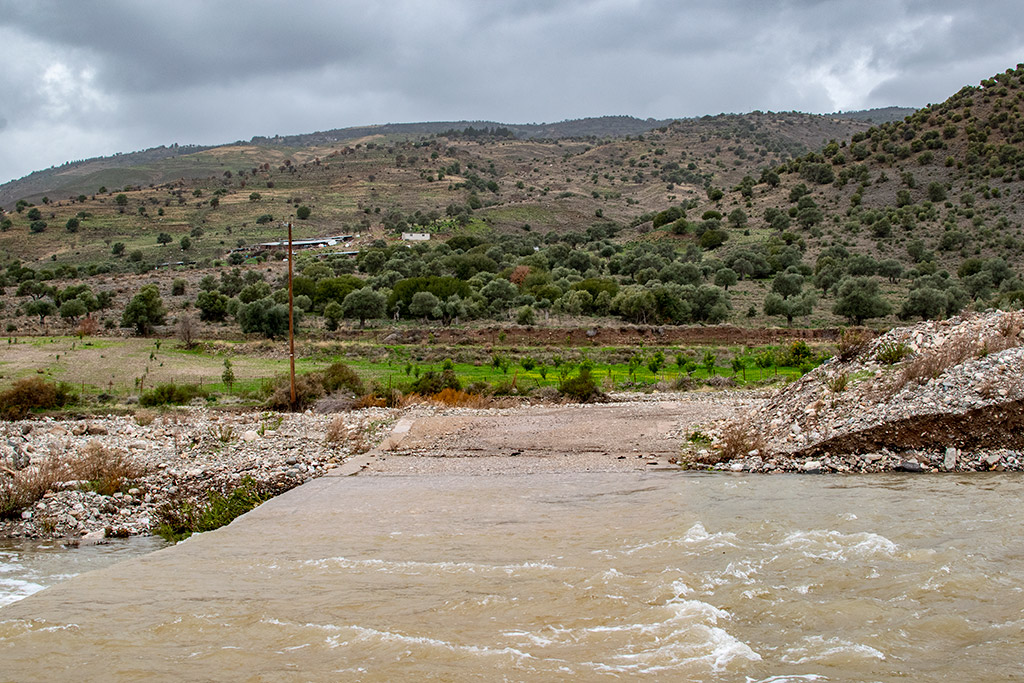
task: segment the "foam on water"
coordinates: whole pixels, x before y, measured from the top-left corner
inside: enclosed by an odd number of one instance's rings
[[[836,561],[861,560],[879,556],[895,556],[899,546],[887,538],[878,534],[867,532],[845,534],[836,530],[793,531],[778,545],[783,548],[799,551],[806,557]]]
[[[20,600],[44,589],[43,585],[25,580],[9,578],[0,578],[0,607],[16,602]]]
[[[621,550],[622,554],[627,556],[653,549],[659,549],[678,546],[699,548],[701,552],[712,549],[731,548],[737,547],[738,540],[736,534],[731,532],[724,532],[708,533],[703,523],[697,522],[689,528],[683,536],[655,541],[626,547]],[[596,551],[605,555],[612,551]]]
[[[399,632],[358,625],[342,625],[309,623],[299,624],[272,618],[261,620],[261,623],[285,627],[289,629],[317,631],[328,635],[323,636],[323,642],[330,648],[344,647],[366,642],[399,644],[403,646],[418,646],[430,649],[439,649],[464,654],[479,656],[508,656],[518,659],[531,659],[532,655],[512,647],[495,648],[486,646],[470,644],[459,644],[432,637],[404,634]],[[310,646],[311,642],[284,648],[292,651]]]
[[[542,570],[547,571],[565,569],[552,564],[540,562],[529,562],[504,565],[491,565],[468,562],[444,562],[398,561],[375,559],[350,559],[343,556],[304,561],[304,565],[325,568],[333,567],[348,569],[368,568],[387,573],[399,573],[417,575],[427,573],[440,572],[454,574],[490,574],[497,573],[511,575],[527,570]]]
[[[865,644],[852,642],[838,637],[828,638],[818,635],[803,637],[799,644],[786,649],[781,658],[782,662],[794,664],[805,664],[811,662],[822,662],[839,663],[853,659],[864,658],[885,661],[885,655],[877,649]]]
[[[16,602],[45,588],[42,584],[19,577],[24,577],[26,573],[24,566],[18,561],[13,553],[3,552],[0,556],[0,601],[0,607]]]

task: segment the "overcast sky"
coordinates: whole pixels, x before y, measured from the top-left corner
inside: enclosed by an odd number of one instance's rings
[[[818,113],[896,105],[921,107],[1024,61],[1024,4],[1019,0],[562,0],[280,1],[0,0],[0,183],[66,161],[174,143],[217,144],[262,135],[289,134],[376,123],[451,120],[492,120],[510,123],[547,122],[602,115],[672,118],[727,112],[799,110]]]

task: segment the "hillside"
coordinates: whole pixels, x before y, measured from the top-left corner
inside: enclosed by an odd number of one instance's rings
[[[967,308],[1020,305],[1024,286],[1015,268],[1024,248],[1017,206],[1024,187],[1024,133],[1019,114],[1024,72],[1019,66],[899,120],[872,125],[866,119],[892,117],[893,110],[828,116],[758,112],[664,122],[644,132],[619,136],[588,134],[651,124],[624,116],[521,129],[503,125],[419,124],[350,129],[351,139],[334,142],[334,132],[250,141],[145,160],[139,167],[169,181],[94,187],[78,194],[19,201],[3,219],[0,249],[19,258],[8,265],[5,277],[12,330],[31,329],[26,281],[124,274],[138,279],[119,278],[117,307],[142,283],[153,282],[170,295],[170,279],[189,281],[186,297],[173,300],[184,310],[200,304],[192,287],[207,274],[230,306],[215,319],[244,320],[241,310],[259,294],[265,308],[280,300],[280,263],[250,250],[258,242],[282,239],[284,221],[294,222],[296,238],[352,234],[359,258],[302,255],[297,264],[309,280],[308,327],[328,332],[338,325],[343,297],[364,284],[385,302],[383,314],[402,317],[418,290],[438,299],[438,308],[424,307],[422,319],[525,321],[589,317],[645,324],[715,323],[826,326],[873,321],[884,327],[902,319],[945,317]],[[431,241],[408,250],[399,237],[404,230],[431,233]],[[320,280],[338,280],[333,294],[319,293]],[[162,277],[152,269],[168,262],[177,269]],[[202,177],[187,177],[184,168],[202,169]],[[244,266],[242,273],[229,274],[231,264]],[[102,276],[93,288],[110,286]]]

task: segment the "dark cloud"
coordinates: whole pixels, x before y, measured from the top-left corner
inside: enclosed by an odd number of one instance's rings
[[[385,3],[321,0],[287,3],[274,1],[141,3],[134,0],[98,0],[88,3],[0,1],[0,80],[8,126],[0,132],[0,180],[66,160],[177,141],[208,143],[379,122],[452,119],[492,119],[511,122],[550,121],[591,115],[626,114],[664,118],[759,109],[821,112],[887,105],[917,106],[938,100],[1016,63],[1024,45],[1023,13],[1017,0],[968,3],[939,0],[787,0],[782,2],[702,0],[512,0],[490,3],[461,0],[401,0]]]

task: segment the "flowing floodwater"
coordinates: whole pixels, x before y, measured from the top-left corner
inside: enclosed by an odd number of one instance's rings
[[[643,473],[573,475],[369,477],[314,482],[263,506],[229,527],[106,570],[89,574],[0,609],[1,662],[17,678],[60,679],[74,672],[84,677],[245,680],[460,680],[885,681],[1020,681],[1024,667],[1024,505],[1024,478],[1018,475],[820,477]]]
[[[151,552],[168,544],[157,537],[133,537],[126,539],[112,539],[101,544],[94,544],[71,547],[60,541],[43,541],[23,539],[0,539],[0,607],[15,602],[46,588],[84,572],[107,567],[122,560]]]

